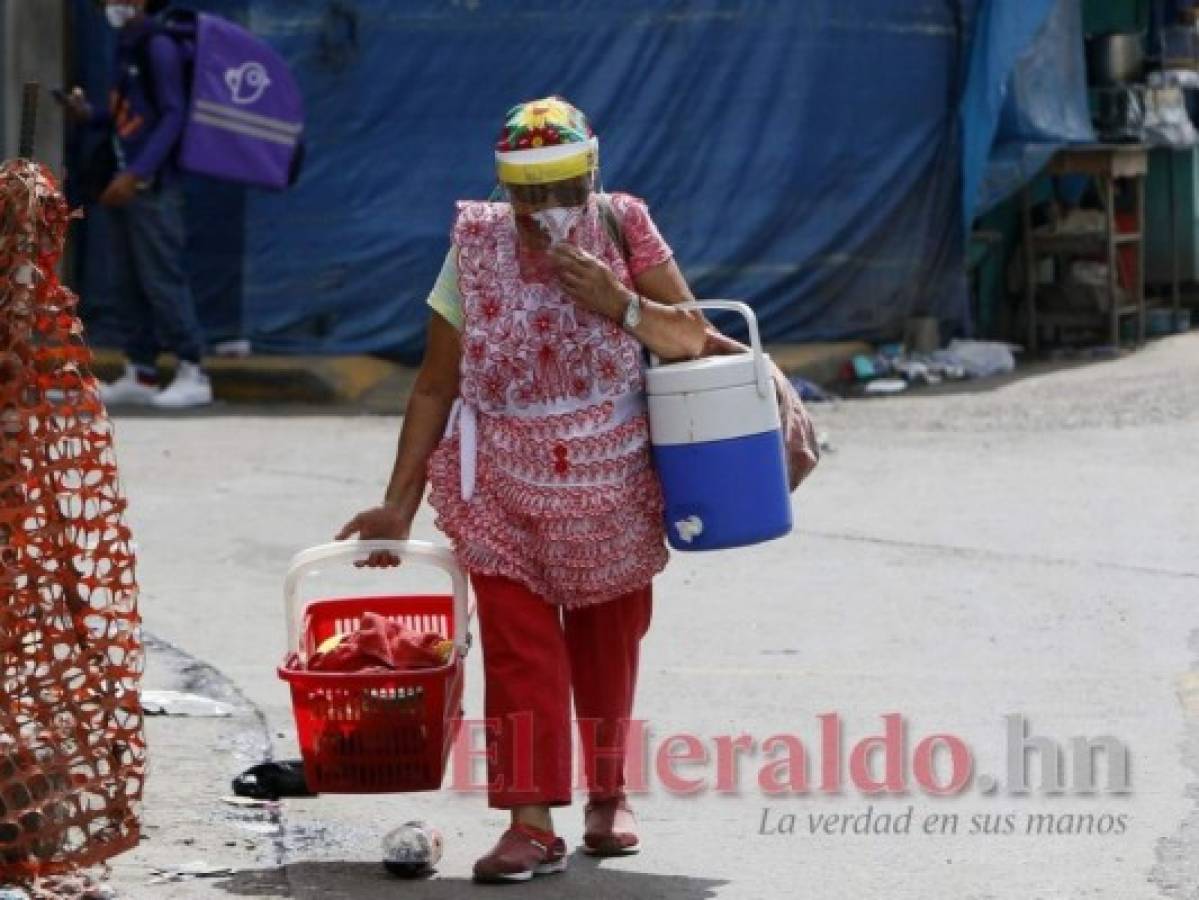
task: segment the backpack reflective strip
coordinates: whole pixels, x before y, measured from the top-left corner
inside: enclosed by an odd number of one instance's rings
[[[294,146],[297,140],[296,136],[289,136],[270,130],[234,120],[216,116],[196,110],[192,117],[193,121],[215,128],[287,146]]]
[[[198,99],[194,102],[196,108],[213,115],[239,120],[249,124],[280,132],[289,136],[296,137],[303,131],[303,125],[230,107],[207,100]]]

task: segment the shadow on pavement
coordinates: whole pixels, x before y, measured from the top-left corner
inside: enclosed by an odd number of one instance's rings
[[[493,886],[477,885],[464,878],[398,879],[387,874],[379,863],[329,861],[325,862],[301,862],[274,869],[244,870],[215,884],[221,890],[238,897],[289,897],[301,900],[319,897],[344,897],[356,900],[393,900],[406,896],[428,900],[448,900],[490,891]],[[652,874],[608,867],[604,862],[577,852],[571,855],[568,871],[561,875],[539,877],[519,889],[520,895],[553,898],[600,897],[610,900],[710,900],[727,881],[678,875]]]

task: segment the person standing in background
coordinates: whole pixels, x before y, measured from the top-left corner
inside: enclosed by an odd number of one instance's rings
[[[185,53],[154,17],[166,9],[168,0],[103,0],[102,5],[110,26],[120,31],[109,108],[96,109],[78,86],[67,96],[67,109],[75,122],[108,130],[114,158],[113,174],[97,200],[110,211],[114,284],[125,335],[126,372],[100,389],[106,405],[148,405],[169,410],[210,404],[213,398],[210,380],[201,366],[205,340],[184,266],[186,236],[183,189],[175,157],[186,114]],[[157,357],[163,349],[173,352],[179,361],[175,377],[167,387],[160,388]]]

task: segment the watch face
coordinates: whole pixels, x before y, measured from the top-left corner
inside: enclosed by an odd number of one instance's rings
[[[626,309],[623,322],[625,328],[630,329],[634,328],[641,322],[641,299],[639,295],[634,295],[630,300]]]

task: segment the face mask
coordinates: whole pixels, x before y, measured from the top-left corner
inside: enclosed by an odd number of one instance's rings
[[[107,5],[105,11],[108,23],[113,29],[120,30],[138,15],[138,9],[133,5],[129,4]]]
[[[572,229],[581,218],[585,210],[583,206],[559,207],[542,210],[531,213],[531,217],[540,224],[549,237],[552,246],[565,240]]]

